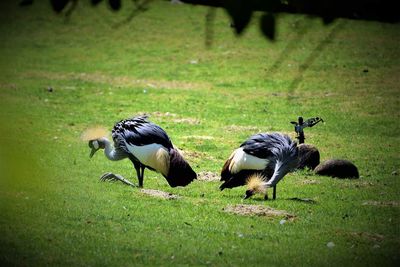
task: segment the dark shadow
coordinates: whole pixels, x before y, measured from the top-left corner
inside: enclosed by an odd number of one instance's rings
[[[394,0],[294,0],[287,0],[283,1],[279,0],[180,0],[188,4],[223,8],[229,15],[236,34],[241,35],[248,26],[252,16],[255,11],[260,11],[265,13],[261,18],[260,28],[266,38],[270,40],[274,40],[275,24],[275,15],[284,13],[291,14],[302,14],[321,18],[325,24],[329,24],[340,18],[344,18],[356,20],[367,20],[384,22],[389,23],[396,23],[400,21],[400,14],[397,7],[398,3]]]
[[[70,1],[71,3],[71,4],[68,9],[67,9],[65,13],[65,17],[66,21],[68,21],[72,13],[75,9],[77,5],[78,0],[74,0]]]
[[[275,39],[276,23],[276,16],[280,14],[301,14],[321,18],[325,24],[330,24],[339,18],[344,18],[356,20],[365,20],[378,21],[388,23],[396,23],[400,22],[400,13],[397,8],[398,2],[395,0],[291,0],[187,0],[179,0],[187,4],[208,6],[212,8],[218,7],[223,9],[229,14],[231,21],[231,25],[234,29],[237,35],[241,35],[248,26],[255,11],[259,11],[264,12],[260,20],[260,29],[266,38],[273,41]],[[132,0],[136,7],[126,19],[116,25],[116,27],[128,23],[141,12],[147,10],[147,5],[153,0]],[[53,10],[58,13],[62,12],[70,2],[74,2],[73,7],[68,10],[66,16],[69,16],[74,9],[78,0],[50,0]],[[210,26],[213,20],[214,12],[210,9],[206,17],[206,46],[211,46],[213,32]],[[108,6],[114,11],[120,11],[122,4],[121,0],[108,0]],[[20,6],[31,5],[34,0],[20,0]],[[93,7],[104,0],[91,0]],[[298,82],[294,81],[293,86],[296,86]]]
[[[315,200],[307,198],[303,198],[293,197],[291,198],[286,199],[289,200],[305,203],[310,204],[316,204],[317,202]]]
[[[210,7],[207,12],[206,16],[205,31],[205,45],[208,49],[209,48],[212,46],[213,38],[214,34],[213,25],[215,18],[216,14],[216,10],[214,7]]]
[[[273,64],[268,70],[268,73],[273,75],[275,73],[279,70],[281,66],[286,60],[290,55],[293,50],[297,47],[299,43],[301,43],[304,38],[306,34],[308,29],[305,25],[305,20],[306,22],[307,18],[302,18],[301,20],[297,20],[294,24],[295,31],[297,34],[296,38],[288,43],[285,47],[280,53],[278,57]]]
[[[29,6],[33,4],[33,0],[21,0],[19,3],[20,6]]]
[[[338,33],[343,28],[346,23],[344,20],[339,20],[332,28],[326,37],[320,42],[318,44],[312,51],[306,59],[299,67],[299,74],[294,78],[289,86],[289,92],[293,92],[303,80],[303,75],[315,61],[322,53],[324,50],[335,37]]]
[[[153,0],[145,0],[141,1],[133,0],[134,4],[135,7],[133,9],[131,13],[127,18],[120,22],[115,24],[114,27],[117,28],[129,23],[138,15],[148,10],[148,4]]]

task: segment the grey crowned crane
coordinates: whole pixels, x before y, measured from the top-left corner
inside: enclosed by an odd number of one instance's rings
[[[286,135],[278,133],[261,133],[252,136],[238,147],[238,149],[234,150],[224,165],[221,172],[221,181],[225,181],[220,187],[220,189],[231,188],[244,185],[247,183],[248,187],[244,198],[246,199],[257,193],[265,193],[265,199],[269,199],[266,193],[267,188],[273,188],[273,199],[276,199],[276,185],[287,173],[296,168],[298,160],[298,150],[296,142],[294,142]]]
[[[159,126],[148,121],[147,116],[141,116],[130,119],[122,120],[115,124],[112,133],[113,144],[105,137],[98,138],[94,140],[89,140],[89,146],[91,149],[90,158],[100,149],[104,149],[106,157],[113,161],[121,160],[127,158],[132,162],[136,171],[139,183],[139,187],[143,187],[144,169],[146,168],[160,173],[164,176],[171,187],[181,186],[185,186],[192,182],[197,176],[190,166],[185,160],[177,149],[173,145],[166,132]],[[118,174],[106,173],[101,178],[101,180],[119,180],[129,185],[134,185]]]

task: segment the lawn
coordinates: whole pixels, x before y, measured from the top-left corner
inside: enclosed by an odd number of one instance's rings
[[[326,26],[320,19],[297,15],[279,15],[277,23],[277,39],[273,42],[266,40],[259,31],[257,13],[242,36],[236,37],[229,25],[229,18],[223,10],[216,10],[211,47],[206,46],[205,18],[208,9],[200,6],[173,5],[166,1],[152,1],[147,11],[140,13],[129,22],[131,1],[123,1],[124,7],[120,12],[112,12],[103,4],[94,8],[81,0],[69,19],[53,13],[46,1],[35,1],[32,6],[21,8],[13,1],[1,1],[0,30],[0,260],[1,266],[183,266],[187,265],[238,266],[397,266],[400,260],[400,168],[399,163],[400,25],[340,19]],[[90,148],[80,138],[85,129],[99,125],[111,130],[116,121],[144,113],[166,130],[175,145],[182,150],[195,171],[200,174],[209,173],[218,176],[224,162],[233,150],[254,133],[280,131],[295,137],[292,121],[301,115],[306,118],[320,116],[326,122],[306,131],[306,142],[319,147],[322,161],[333,158],[349,159],[358,166],[361,177],[357,180],[342,180],[316,176],[310,171],[299,171],[289,174],[277,186],[277,200],[264,201],[261,195],[243,201],[244,187],[219,191],[219,181],[198,180],[183,188],[170,188],[162,176],[149,170],[145,172],[144,187],[179,195],[178,199],[168,200],[146,195],[138,189],[118,183],[100,182],[99,177],[106,172],[119,173],[137,183],[133,165],[128,161],[111,162],[100,153],[89,159]],[[239,204],[261,205],[290,213],[294,218],[237,215],[225,212],[228,206]],[[293,198],[313,199],[314,203],[294,201]]]

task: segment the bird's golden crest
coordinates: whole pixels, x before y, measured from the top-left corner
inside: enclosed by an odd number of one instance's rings
[[[108,131],[103,127],[99,126],[94,126],[85,130],[81,135],[81,140],[84,141],[88,141],[95,140],[100,138],[105,137],[108,135]]]
[[[246,181],[247,189],[250,190],[254,191],[256,193],[260,193],[264,194],[266,193],[266,189],[264,185],[265,183],[265,181],[263,175],[259,174],[254,174],[250,176],[249,176]]]

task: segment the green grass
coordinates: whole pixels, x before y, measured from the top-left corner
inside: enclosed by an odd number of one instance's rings
[[[0,261],[2,265],[27,266],[130,266],[134,265],[167,266],[185,265],[240,266],[393,266],[398,264],[400,248],[399,177],[399,153],[400,31],[399,24],[341,20],[325,27],[320,20],[301,16],[280,16],[278,22],[278,39],[274,42],[265,41],[258,29],[257,13],[243,37],[235,38],[225,12],[219,9],[213,27],[215,33],[211,48],[205,46],[205,8],[154,1],[148,11],[136,16],[130,23],[115,27],[129,15],[128,0],[120,13],[113,13],[103,5],[92,9],[86,1],[81,1],[69,21],[52,13],[46,2],[35,1],[32,7],[20,8],[12,1],[1,1],[0,6],[0,131]],[[171,201],[150,197],[118,183],[101,183],[98,179],[103,172],[111,171],[136,180],[133,167],[129,161],[111,162],[99,153],[90,161],[88,145],[80,140],[81,132],[93,125],[102,125],[110,129],[116,121],[144,112],[152,114],[151,119],[167,131],[175,145],[188,153],[188,159],[196,172],[207,171],[218,173],[231,151],[250,135],[257,132],[282,131],[294,137],[291,122],[301,115],[305,117],[321,116],[327,123],[306,130],[306,142],[318,146],[323,160],[334,158],[351,159],[358,167],[362,177],[358,180],[340,180],[315,176],[311,172],[303,171],[290,174],[278,185],[278,200],[264,202],[260,196],[242,202],[244,187],[219,192],[219,183],[196,181],[186,188],[172,189],[159,174],[146,170],[144,187],[157,189],[180,195],[180,199]],[[246,217],[222,212],[227,205],[242,203],[264,205],[296,214],[296,219],[280,225],[281,218]],[[316,205],[292,201],[293,197],[314,199]],[[362,205],[368,201],[395,204],[391,206]],[[327,242],[334,242],[334,248],[327,248]]]

